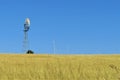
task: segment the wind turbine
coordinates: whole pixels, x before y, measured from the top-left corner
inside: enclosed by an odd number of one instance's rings
[[[28,49],[28,44],[29,46],[28,41],[28,32],[30,28],[30,19],[28,18],[25,19],[24,28],[24,35],[23,48],[25,53]]]

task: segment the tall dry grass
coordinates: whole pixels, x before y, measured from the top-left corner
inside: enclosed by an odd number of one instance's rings
[[[10,54],[12,55],[7,54],[3,55],[1,53],[0,58],[0,80],[120,80],[120,55],[36,55],[18,54],[20,55]]]

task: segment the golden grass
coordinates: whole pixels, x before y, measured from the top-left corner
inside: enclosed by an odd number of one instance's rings
[[[0,80],[120,80],[120,55],[37,55],[19,54],[1,54],[0,57]]]

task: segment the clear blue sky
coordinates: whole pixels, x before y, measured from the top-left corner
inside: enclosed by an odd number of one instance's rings
[[[23,26],[24,22],[27,17],[31,19],[31,24],[29,32],[29,37],[30,49],[37,53],[53,53],[53,40],[55,40],[56,52],[57,53],[120,53],[120,0],[1,0],[0,3],[0,53],[4,52],[5,53],[22,53],[23,37]]]

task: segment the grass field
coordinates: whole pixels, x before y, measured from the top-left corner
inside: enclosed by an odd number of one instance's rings
[[[120,80],[120,55],[36,55],[18,54],[1,54],[0,57],[0,80]]]

